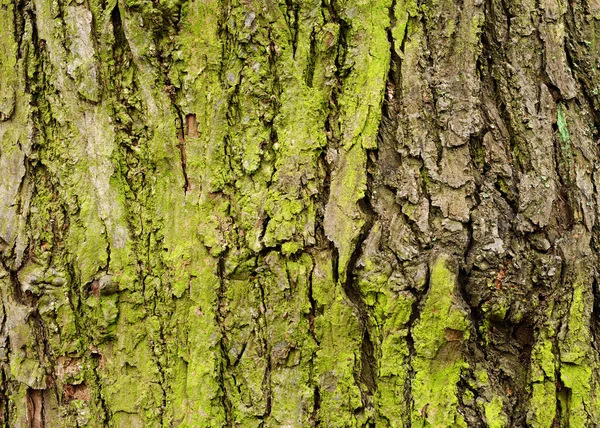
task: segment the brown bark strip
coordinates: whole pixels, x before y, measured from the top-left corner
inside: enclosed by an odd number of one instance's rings
[[[27,400],[28,428],[45,428],[44,413],[44,406],[43,391],[29,388],[27,394]]]

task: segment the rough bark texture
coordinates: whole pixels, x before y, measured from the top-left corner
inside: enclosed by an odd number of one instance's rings
[[[0,383],[0,420],[9,427],[223,427],[365,427],[577,427],[600,426],[598,260],[599,243],[600,2],[595,0],[109,0],[0,0]]]

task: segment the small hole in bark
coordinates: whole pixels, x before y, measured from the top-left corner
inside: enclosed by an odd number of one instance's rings
[[[522,323],[517,326],[516,327],[513,333],[513,336],[519,344],[523,347],[529,346],[534,343],[534,338],[533,329],[531,325],[527,322],[528,323]]]
[[[79,400],[88,401],[90,398],[90,392],[85,382],[75,385],[68,384],[64,386],[63,390],[64,398],[67,403],[74,400]]]
[[[195,114],[187,114],[186,117],[186,136],[190,138],[196,138],[199,136],[198,132],[198,128],[196,116]]]

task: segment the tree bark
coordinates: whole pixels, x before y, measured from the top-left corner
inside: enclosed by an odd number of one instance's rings
[[[600,123],[600,2],[589,0],[220,0],[0,0],[0,370],[0,419],[9,427],[305,427],[587,427],[600,426],[598,272],[600,189],[598,134]]]

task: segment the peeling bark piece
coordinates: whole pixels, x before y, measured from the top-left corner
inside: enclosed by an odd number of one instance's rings
[[[326,234],[339,250],[339,275],[341,282],[345,281],[349,261],[365,221],[362,213],[357,203],[365,196],[366,186],[366,154],[361,145],[353,145],[349,150],[344,149],[340,155],[338,167],[333,171],[330,192],[330,198],[326,206],[323,223]]]

